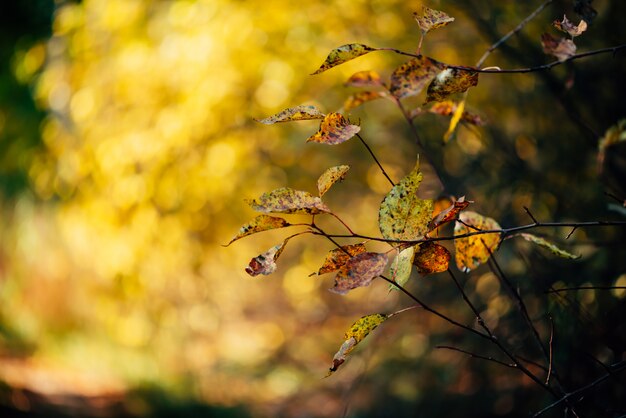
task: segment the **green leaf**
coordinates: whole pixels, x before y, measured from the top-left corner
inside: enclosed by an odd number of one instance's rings
[[[419,94],[430,81],[444,68],[443,64],[424,56],[420,56],[419,58],[415,58],[403,64],[394,71],[391,76],[391,81],[390,90],[391,94],[398,98],[403,98]]]
[[[428,225],[432,218],[433,208],[433,200],[422,200],[416,195],[423,176],[419,171],[419,160],[413,171],[392,188],[382,201],[379,211],[379,228],[382,234],[385,239],[406,240],[414,240],[423,237],[428,231]]]
[[[321,198],[335,183],[344,179],[347,172],[350,168],[348,165],[338,165],[340,166],[331,167],[324,172],[318,179],[317,184],[319,195]]]
[[[391,279],[400,286],[403,286],[409,280],[412,270],[415,253],[417,246],[411,246],[400,251],[392,263],[390,269]],[[390,289],[398,289],[395,286],[390,284]]]
[[[425,34],[434,29],[442,27],[454,21],[455,19],[444,12],[432,9],[422,5],[422,11],[421,16],[414,12],[414,16],[422,32]]]
[[[382,98],[388,97],[388,93],[384,92],[365,91],[363,92],[358,92],[348,97],[344,103],[343,108],[347,112],[367,102]]]
[[[491,254],[497,250],[501,240],[501,233],[487,233],[473,235],[466,237],[455,239],[455,256],[457,267],[464,272],[469,272],[488,260]],[[482,231],[491,230],[501,230],[500,226],[494,219],[483,216],[475,212],[465,211],[460,214],[459,219],[455,224],[454,231],[455,237],[461,235]]]
[[[323,120],[317,133],[307,139],[307,142],[316,142],[330,145],[334,145],[342,143],[350,139],[360,131],[360,126],[350,124],[340,113],[329,113]]]
[[[361,71],[354,74],[349,78],[345,84],[346,86],[355,87],[368,87],[383,86],[384,84],[380,75],[374,71]]]
[[[478,85],[478,73],[471,71],[452,68],[446,68],[435,77],[430,84],[427,91],[427,98],[426,102],[437,101],[439,102],[444,100],[452,94],[466,91],[471,87]]]
[[[346,245],[332,250],[327,254],[322,266],[317,273],[319,275],[336,271],[344,265],[345,265],[348,260],[355,256],[366,252],[366,248],[364,244],[355,244],[353,245]]]
[[[366,337],[376,328],[388,318],[388,316],[384,314],[372,314],[364,316],[355,322],[346,332],[344,336],[345,341],[341,346],[339,350],[333,357],[333,363],[329,370],[327,377],[337,370],[345,361],[348,354]]]
[[[376,50],[377,49],[362,44],[355,43],[344,45],[332,50],[329,54],[324,62],[312,75],[318,74],[343,63]]]
[[[272,116],[260,120],[256,120],[257,122],[269,125],[275,123],[305,120],[323,119],[325,115],[317,107],[310,105],[302,105],[286,109]]]
[[[280,188],[263,194],[257,199],[245,201],[256,211],[267,213],[304,214],[309,214],[313,215],[323,213],[330,213],[330,209],[323,203],[319,197],[314,196],[307,192],[295,190],[288,188]]]
[[[382,253],[365,252],[357,255],[349,259],[344,265],[339,268],[335,281],[334,287],[329,290],[335,293],[344,295],[350,290],[360,287],[369,286],[372,280],[382,274],[387,264],[388,260],[387,256]]]
[[[290,226],[291,224],[282,218],[265,215],[259,215],[251,221],[240,228],[238,233],[224,246],[228,246],[239,239],[252,234],[269,230]]]
[[[554,244],[548,241],[541,237],[536,236],[532,234],[526,233],[520,233],[515,236],[520,236],[527,241],[532,242],[540,246],[549,250],[553,254],[559,257],[570,259],[577,259],[581,257],[580,255],[576,255],[568,252],[559,248]]]

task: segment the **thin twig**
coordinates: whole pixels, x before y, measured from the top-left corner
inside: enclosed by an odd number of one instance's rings
[[[361,136],[357,133],[356,135],[357,137],[365,147],[374,160],[375,162],[378,166],[383,174],[387,179],[392,186],[392,187],[396,185],[395,184],[391,178],[389,176],[375,155],[369,146]]]
[[[558,289],[553,288],[543,292],[547,294],[554,293],[570,291],[587,290],[607,290],[622,289],[626,289],[626,286],[581,286],[577,287],[558,288]]]
[[[522,207],[535,224],[539,224],[539,223],[534,216],[533,216],[528,207],[524,206]]]
[[[438,345],[434,348],[442,349],[446,349],[463,353],[468,355],[473,358],[481,359],[494,362],[501,365],[511,368],[517,368],[517,365],[513,363],[507,363],[496,359],[492,357],[483,356],[478,354],[473,353],[462,349],[450,346],[444,345]]]
[[[334,217],[348,230],[350,234],[354,235],[354,233],[352,229],[342,220],[339,216],[332,212],[330,212],[330,215]]]
[[[554,323],[551,316],[550,318],[549,316],[551,327],[551,329],[549,341],[549,362],[547,375],[546,380],[546,384],[549,384],[553,368],[553,349],[554,327]]]

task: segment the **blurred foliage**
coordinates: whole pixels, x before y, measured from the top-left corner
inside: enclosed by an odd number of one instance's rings
[[[414,51],[420,34],[412,15],[422,4],[396,0],[266,1],[259,3],[218,0],[182,1],[88,0],[55,3],[51,38],[43,40],[50,2],[21,2],[7,17],[23,26],[2,25],[0,89],[0,165],[2,185],[0,236],[0,378],[11,386],[2,402],[27,411],[30,404],[20,402],[20,387],[39,393],[119,394],[136,387],[153,386],[170,396],[227,407],[244,404],[256,416],[338,416],[347,408],[355,416],[430,416],[445,407],[450,417],[466,412],[476,399],[494,415],[529,414],[547,400],[518,375],[433,347],[445,343],[481,350],[477,343],[425,314],[406,313],[380,327],[332,378],[321,380],[346,328],[364,313],[389,312],[408,302],[381,282],[343,297],[327,292],[329,277],[309,277],[332,247],[304,239],[289,244],[273,277],[250,279],[243,270],[250,258],[278,243],[280,232],[268,232],[221,248],[254,213],[241,201],[282,185],[314,192],[316,178],[331,165],[350,164],[349,176],[324,198],[346,221],[364,233],[377,233],[376,210],[389,186],[356,140],[333,148],[303,142],[317,130],[317,121],[266,127],[252,122],[295,104],[315,104],[325,111],[337,111],[352,90],[341,85],[355,71],[374,69],[387,76],[404,60],[393,54],[373,53],[311,78],[330,49],[353,41]],[[541,220],[597,220],[613,216],[596,168],[597,142],[607,128],[624,116],[623,85],[626,62],[622,53],[588,58],[538,74],[483,76],[469,95],[468,107],[489,122],[485,128],[462,128],[446,148],[440,145],[448,120],[429,114],[417,122],[429,155],[443,168],[446,191],[476,201],[474,209],[507,226],[529,222],[523,205]],[[555,260],[521,242],[504,244],[499,257],[511,278],[524,289],[534,309],[549,286],[623,283],[626,264],[623,228],[577,231],[570,239],[584,259],[573,263]],[[566,383],[576,388],[603,371],[586,353],[609,363],[624,354],[624,292],[587,291],[550,298],[560,339],[555,355],[561,365],[578,364]],[[529,14],[539,2],[458,1],[428,3],[457,18],[452,25],[429,34],[422,52],[447,63],[473,64],[487,47]],[[352,119],[361,121],[362,132],[395,180],[413,167],[415,150],[399,111],[381,100],[352,111]],[[571,1],[557,1],[490,57],[486,64],[507,68],[546,63],[539,40],[554,19],[573,15]],[[528,337],[494,276],[482,267],[468,277],[466,288],[494,329],[519,336],[511,345],[528,345]],[[624,42],[625,2],[597,1],[598,17],[578,42],[580,52]],[[469,324],[473,319],[448,279],[434,276],[409,285],[425,299]],[[600,395],[609,398],[624,394],[616,385]]]

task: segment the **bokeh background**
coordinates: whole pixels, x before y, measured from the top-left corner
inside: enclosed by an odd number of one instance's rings
[[[348,178],[327,195],[328,204],[359,232],[377,235],[377,208],[389,185],[357,141],[331,147],[304,142],[319,127],[315,121],[262,127],[253,120],[305,102],[335,112],[353,90],[342,84],[355,71],[373,69],[387,77],[405,59],[390,53],[371,54],[322,74],[310,77],[332,48],[350,42],[414,51],[420,35],[412,15],[423,3],[394,0],[266,1],[28,0],[0,5],[0,411],[9,416],[269,416],[304,417],[369,416],[468,416],[471,404],[479,416],[527,415],[549,399],[518,374],[434,346],[447,343],[488,354],[490,349],[436,318],[414,309],[387,322],[357,349],[338,374],[322,380],[349,324],[364,314],[395,311],[411,303],[382,283],[341,296],[327,292],[333,278],[311,276],[332,246],[318,237],[291,240],[274,275],[253,279],[243,271],[250,259],[281,241],[284,231],[262,233],[223,248],[242,224],[256,216],[242,201],[283,185],[313,192],[318,175],[331,165],[351,164]],[[624,211],[606,192],[625,199],[623,161],[616,151],[613,165],[599,173],[596,147],[604,131],[626,115],[624,103],[626,62],[623,51],[568,63],[546,72],[517,75],[484,75],[469,95],[468,108],[488,122],[485,127],[462,126],[448,146],[440,143],[449,119],[429,114],[417,119],[427,154],[440,169],[446,193],[474,200],[474,209],[508,226],[529,223],[523,205],[541,220],[624,219]],[[554,354],[571,388],[590,382],[603,371],[595,360],[610,364],[625,355],[624,291],[586,291],[551,297],[542,293],[551,286],[626,285],[625,228],[580,229],[565,243],[566,230],[544,231],[584,258],[566,263],[518,242],[504,243],[500,258],[508,274],[522,288],[543,335],[549,333],[547,311],[554,317],[561,341]],[[449,12],[457,21],[428,35],[422,52],[444,62],[473,65],[488,46],[519,23],[540,2],[432,1],[426,5]],[[390,102],[376,101],[352,111],[351,118],[361,123],[362,134],[396,181],[413,167],[417,150],[402,117]],[[490,323],[513,347],[538,358],[513,306],[493,274],[484,266],[462,280]],[[572,1],[555,1],[485,63],[507,68],[546,64],[539,38],[564,12],[577,23]],[[580,52],[625,42],[624,2],[596,0],[597,18],[577,42]],[[408,287],[439,309],[469,324],[473,318],[447,277],[416,278]],[[623,409],[624,389],[619,380],[587,403],[616,411]],[[320,220],[329,230],[342,231],[336,223]],[[424,102],[421,96],[406,103],[414,107]]]

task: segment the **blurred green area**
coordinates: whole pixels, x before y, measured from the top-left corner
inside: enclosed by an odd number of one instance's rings
[[[333,112],[353,90],[341,85],[355,71],[373,69],[387,77],[405,58],[389,53],[370,54],[315,77],[310,76],[331,49],[350,41],[414,51],[420,36],[411,15],[422,3],[395,0],[267,1],[260,3],[220,0],[189,1],[87,0],[80,2],[25,1],[3,5],[0,45],[0,328],[0,412],[17,416],[90,415],[335,417],[349,410],[348,416],[470,416],[527,416],[549,400],[518,374],[434,346],[445,343],[485,354],[490,350],[425,312],[400,314],[369,337],[332,378],[322,380],[346,328],[363,314],[394,311],[411,303],[379,282],[343,297],[328,292],[331,277],[310,277],[332,245],[312,239],[291,240],[273,276],[252,279],[243,272],[250,259],[281,241],[282,232],[268,232],[222,247],[241,226],[255,215],[242,201],[282,185],[314,192],[316,178],[330,165],[350,164],[349,177],[324,197],[330,206],[363,234],[377,234],[377,208],[389,185],[357,141],[331,147],[303,142],[317,129],[316,121],[262,127],[252,121],[304,102]],[[513,75],[482,75],[478,86],[471,90],[467,106],[489,122],[479,129],[462,125],[452,143],[440,145],[449,120],[429,114],[416,121],[428,154],[441,171],[447,193],[475,200],[472,208],[508,226],[529,223],[524,205],[540,220],[593,220],[619,218],[604,191],[623,197],[621,172],[598,176],[597,141],[607,128],[626,116],[623,101],[626,60],[622,52],[587,58],[540,73]],[[542,303],[547,300],[559,334],[554,354],[570,389],[586,384],[603,371],[593,358],[609,363],[624,357],[624,292],[591,291],[546,297],[548,287],[626,284],[625,229],[579,230],[566,242],[567,231],[544,231],[583,256],[581,261],[563,262],[518,241],[506,241],[497,255],[509,276],[523,291],[543,336],[550,333]],[[539,2],[458,1],[428,2],[457,18],[453,24],[428,35],[422,52],[442,62],[472,65],[484,50],[536,8]],[[413,167],[416,150],[400,113],[390,104],[379,100],[352,111],[351,119],[360,121],[363,135],[394,179],[399,179]],[[484,266],[466,278],[466,290],[497,332],[510,336],[506,343],[539,359],[514,307],[493,275]],[[484,63],[508,69],[550,62],[540,49],[540,35],[565,13],[575,21],[571,1],[556,1]],[[615,45],[626,39],[624,2],[597,1],[598,17],[577,42],[580,52]],[[468,324],[474,321],[448,277],[415,278],[408,287],[441,310]],[[623,398],[624,387],[615,383],[588,401],[585,408]],[[423,96],[409,100],[407,106],[420,106]]]

